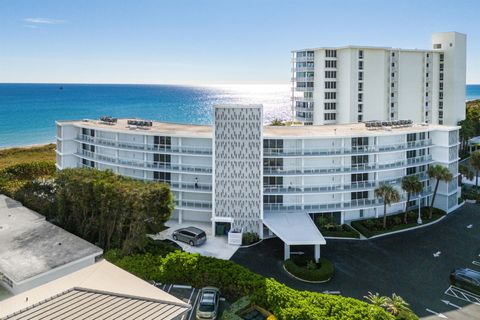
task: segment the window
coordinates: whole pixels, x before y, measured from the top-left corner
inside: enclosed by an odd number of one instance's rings
[[[391,75],[392,79],[393,78],[395,77],[395,73],[392,72]]]
[[[395,116],[396,115],[392,112],[390,115],[391,118],[393,119]]]
[[[352,137],[351,143],[352,147],[363,146],[369,145],[368,144],[368,137],[354,137],[353,139]]]
[[[417,141],[416,140],[416,134],[414,133],[410,133],[408,134],[407,135],[407,142]]]
[[[282,169],[283,167],[283,159],[281,158],[264,158],[263,162],[264,166],[264,168],[277,169]]]
[[[324,120],[327,121],[336,120],[336,113],[325,113],[324,116]]]
[[[429,63],[426,63],[426,67],[429,68]]]
[[[439,99],[443,99],[443,92],[439,92]]]
[[[325,110],[336,110],[336,103],[334,102],[327,102],[323,104],[325,105],[324,106]]]
[[[154,154],[154,162],[166,163],[170,163],[171,161],[171,156],[166,154]]]
[[[443,90],[443,82],[440,82],[439,85],[439,90]]]
[[[360,209],[359,212],[359,217],[362,218],[364,217],[364,209]]]
[[[264,186],[282,186],[283,184],[283,177],[264,177],[263,180]]]
[[[391,55],[393,57],[395,57],[395,52],[392,52]]]
[[[352,183],[364,181],[368,181],[368,173],[362,173],[358,174],[352,174],[351,177],[351,181]]]
[[[358,102],[363,102],[363,93],[358,93]]]
[[[163,182],[170,182],[171,180],[171,173],[169,172],[154,172],[154,180],[155,180]]]
[[[363,50],[359,50],[358,53],[358,57],[359,59],[363,59],[364,55],[363,54]]]
[[[394,108],[395,106],[393,102],[391,104],[391,108]]]
[[[359,81],[363,81],[363,72],[358,72],[358,79]]]
[[[362,122],[363,120],[363,115],[358,115],[357,120],[359,121],[357,122]]]
[[[430,77],[429,76],[429,73],[426,73],[426,78]]]
[[[392,92],[391,95],[392,98],[396,95]]]
[[[440,62],[443,62],[444,60],[444,55],[445,54],[441,53],[439,58]]]
[[[325,89],[336,89],[336,82],[334,81],[326,81],[325,84]]]
[[[419,140],[425,140],[426,134],[425,136],[425,132],[421,132],[420,134],[419,132]]]
[[[337,66],[337,61],[335,60],[325,60],[325,68],[336,68]]]
[[[407,176],[408,175],[411,175],[416,173],[416,168],[414,167],[408,167],[406,171]]]
[[[363,82],[359,82],[358,85],[358,91],[363,91]]]
[[[395,63],[393,61],[391,64],[392,69],[393,68],[395,67]]]
[[[363,70],[363,65],[364,67],[363,61],[358,61],[358,68],[359,70]]]
[[[264,203],[277,204],[282,204],[283,202],[283,196],[281,195],[264,195]]]
[[[393,87],[394,89],[395,83],[392,82],[391,85],[392,89]]]
[[[441,62],[439,66],[440,68],[440,72],[443,72],[444,70],[444,64],[442,63]]]
[[[363,111],[363,104],[358,104],[358,113],[362,113]]]
[[[325,51],[326,57],[333,57],[333,58],[337,57],[336,50],[327,50]]]
[[[442,45],[440,44],[434,44],[433,47],[435,49],[441,49],[442,47]]]
[[[351,195],[351,200],[357,200],[364,199],[368,199],[368,191],[363,191],[359,192],[352,192]]]
[[[332,78],[336,78],[336,71],[325,71],[325,78],[330,79]]]
[[[282,150],[283,148],[283,140],[279,139],[264,139],[264,143],[263,145],[264,149],[271,149]]]
[[[427,52],[426,57],[429,58],[429,53],[428,54]],[[428,66],[428,65],[427,64],[427,66]]]
[[[324,95],[325,95],[325,99],[336,99],[336,92],[325,92]]]
[[[442,71],[439,75],[439,79],[440,81],[444,80],[444,75]]]
[[[416,150],[411,150],[407,151],[407,159],[414,158],[416,157]]]

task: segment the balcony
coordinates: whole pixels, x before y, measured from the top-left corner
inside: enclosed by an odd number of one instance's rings
[[[298,92],[312,92],[314,91],[314,87],[294,87],[294,90]]]
[[[291,80],[293,82],[313,82],[314,80],[314,76],[309,76],[311,77],[292,77]]]
[[[380,199],[361,199],[357,200],[348,200],[341,202],[322,204],[302,204],[298,203],[294,204],[264,204],[264,213],[277,212],[299,212],[297,211],[306,212],[304,211],[317,213],[322,212],[329,212],[333,211],[350,210],[383,206],[383,201]],[[430,187],[427,187],[420,195],[416,194],[412,195],[410,201],[414,201],[420,197],[423,198],[432,195],[432,191]],[[405,194],[402,194],[399,203],[406,202],[407,198]]]
[[[303,56],[295,57],[291,60],[294,62],[313,62],[315,57],[313,56],[315,55],[306,55],[308,56]]]
[[[291,185],[287,186],[279,185],[264,185],[264,194],[313,194],[320,193],[343,192],[348,192],[362,190],[369,190],[385,184],[394,185],[399,185],[403,177],[396,178],[378,181],[370,180],[372,181],[364,181],[341,184],[317,185]],[[428,176],[424,173],[416,174],[422,182],[428,180]]]
[[[427,147],[432,146],[432,139],[426,139],[422,140],[404,143],[387,145],[375,145],[361,146],[346,148],[337,147],[325,148],[264,148],[264,156],[317,156],[340,155],[362,154],[371,153],[380,153],[387,152],[404,151],[412,149],[416,149],[422,147]]]
[[[156,152],[163,153],[178,153],[183,154],[206,155],[212,155],[212,149],[210,148],[195,147],[189,146],[172,146],[149,144],[138,143],[122,141],[93,137],[86,135],[79,135],[76,137],[76,141],[95,145],[108,147],[127,150],[144,151]]]
[[[187,209],[205,211],[211,211],[212,209],[212,202],[210,201],[205,201],[185,200],[175,200],[176,208],[179,209]]]
[[[302,67],[294,67],[290,70],[293,72],[305,72],[314,71],[314,66],[304,66]]]
[[[79,150],[74,154],[78,157],[105,163],[110,164],[129,167],[144,169],[150,169],[151,171],[155,171],[159,170],[168,172],[191,173],[212,174],[212,168],[205,166],[200,166],[186,165],[148,161],[143,161],[131,159],[121,159],[88,151],[86,150]]]
[[[283,167],[269,166],[264,166],[264,175],[271,175],[275,176],[282,175],[305,175],[332,174],[351,173],[375,171],[398,169],[410,166],[427,164],[432,162],[432,157],[430,156],[424,156],[397,161],[389,163],[359,164],[340,167],[295,167],[287,169]]]

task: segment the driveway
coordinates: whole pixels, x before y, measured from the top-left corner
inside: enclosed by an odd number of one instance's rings
[[[165,224],[168,228],[155,235],[151,236],[154,239],[162,240],[169,239],[177,243],[184,251],[192,253],[200,253],[201,255],[215,257],[221,259],[228,260],[232,257],[239,247],[240,246],[230,245],[229,246],[227,236],[213,236],[211,223],[197,222],[188,222],[181,224],[174,220],[170,220]],[[204,230],[207,236],[207,241],[199,247],[191,246],[183,242],[173,240],[172,233],[179,228],[183,228],[193,226]]]
[[[449,287],[448,274],[455,267],[468,267],[480,271],[480,266],[473,265],[471,261],[480,261],[480,206],[467,204],[437,224],[424,228],[381,238],[363,241],[353,240],[327,240],[327,245],[322,247],[322,256],[332,261],[335,266],[335,276],[330,282],[323,284],[308,284],[292,278],[282,269],[283,243],[277,238],[266,240],[254,247],[238,249],[232,260],[264,276],[271,277],[296,289],[322,292],[327,291],[339,291],[343,295],[362,299],[369,291],[378,292],[383,295],[391,295],[394,291],[408,301],[415,312],[422,317],[433,316],[435,312],[447,315],[449,319],[480,319],[480,306],[445,293]],[[301,251],[312,255],[313,247],[292,247],[290,251]],[[441,300],[448,301],[448,305]],[[461,310],[457,309],[467,306]],[[437,253],[438,257],[433,256]]]

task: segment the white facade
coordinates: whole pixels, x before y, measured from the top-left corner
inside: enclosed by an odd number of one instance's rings
[[[368,130],[364,124],[282,127],[262,126],[261,107],[256,106],[215,108],[215,126],[196,126],[155,122],[150,129],[129,128],[125,119],[121,119],[114,125],[105,124],[100,121],[75,121],[57,122],[57,168],[90,166],[100,169],[110,169],[120,174],[140,179],[163,181],[170,184],[177,202],[173,219],[195,221],[212,221],[216,223],[230,223],[235,227],[263,234],[261,222],[266,214],[284,213],[331,214],[340,223],[382,215],[383,203],[374,197],[374,189],[384,182],[395,186],[402,194],[401,201],[388,208],[389,214],[403,211],[406,199],[400,187],[401,177],[412,174],[418,175],[424,184],[424,193],[412,197],[412,206],[421,198],[424,202],[431,198],[433,182],[425,175],[429,165],[437,163],[449,168],[455,178],[450,184],[441,182],[434,206],[449,212],[456,209],[460,192],[457,184],[458,168],[458,127],[450,126],[426,125]]]
[[[392,48],[352,46],[333,48],[313,48],[293,51],[292,84],[292,95],[294,118],[306,124],[336,124],[353,123],[374,120],[388,121],[397,120],[411,120],[416,123],[425,123],[455,125],[465,118],[466,48],[466,35],[454,32],[432,34],[432,50],[409,50]]]

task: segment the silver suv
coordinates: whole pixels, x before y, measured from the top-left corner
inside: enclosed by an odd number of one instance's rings
[[[202,230],[198,228],[194,227],[189,227],[185,228],[179,229],[173,232],[172,238],[175,240],[181,241],[187,243],[192,246],[198,246],[206,242],[206,233]]]
[[[219,305],[220,297],[220,293],[218,289],[214,287],[206,287],[201,289],[200,296],[196,311],[196,319],[199,320],[214,320],[218,319]]]

